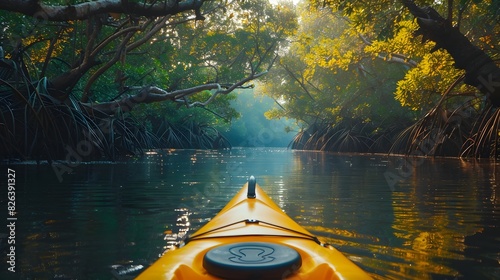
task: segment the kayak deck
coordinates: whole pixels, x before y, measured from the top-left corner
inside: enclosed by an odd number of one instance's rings
[[[254,181],[250,180],[222,210],[210,221],[187,239],[184,246],[167,252],[151,266],[139,275],[137,279],[252,279],[260,278],[287,279],[371,279],[365,272],[333,247],[322,243],[313,235],[294,221],[280,209]],[[227,254],[229,261],[214,261],[213,266],[211,257],[218,254],[224,258]],[[274,275],[264,271],[275,265],[281,268]],[[287,257],[291,258],[289,264],[272,264],[280,261],[284,262]],[[248,190],[255,190],[255,198],[251,197],[252,192]],[[281,250],[285,253],[280,256],[275,254]],[[230,252],[222,252],[227,247]],[[242,264],[244,260],[248,264]]]

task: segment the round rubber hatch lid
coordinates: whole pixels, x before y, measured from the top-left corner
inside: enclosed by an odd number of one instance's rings
[[[213,248],[206,253],[203,260],[203,266],[212,275],[227,279],[282,279],[298,270],[302,263],[300,255],[297,251],[292,248],[278,244],[266,242],[241,242],[224,245]]]

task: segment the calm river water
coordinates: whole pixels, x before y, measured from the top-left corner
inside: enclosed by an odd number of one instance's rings
[[[7,223],[7,167],[16,171],[15,273],[7,271],[7,255],[10,249],[7,245],[8,231],[4,225],[0,230],[2,261],[0,279],[112,279],[116,276],[132,276],[134,270],[154,262],[168,244],[165,238],[187,230],[193,232],[218,212],[253,174],[264,189],[292,218],[322,239],[332,244],[377,279],[500,279],[500,166],[495,162],[451,159],[418,159],[414,160],[376,155],[353,156],[270,148],[243,148],[224,151],[176,150],[151,152],[146,156],[116,163],[102,162],[79,164],[56,171],[49,165],[23,164],[2,165],[1,198],[3,223]]]

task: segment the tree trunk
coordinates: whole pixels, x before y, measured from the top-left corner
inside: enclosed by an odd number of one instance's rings
[[[435,42],[436,44],[432,51],[443,49],[447,50],[454,59],[456,68],[465,70],[465,83],[475,87],[485,94],[494,106],[500,106],[500,69],[492,59],[482,50],[471,43],[469,39],[462,34],[458,28],[452,26],[450,19],[443,18],[437,11],[430,7],[423,8],[419,7],[411,0],[403,0],[403,3],[417,19],[419,25],[419,29],[416,35],[423,35],[423,41],[431,40]]]

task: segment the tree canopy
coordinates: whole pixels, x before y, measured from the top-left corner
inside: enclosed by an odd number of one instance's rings
[[[11,98],[21,97],[26,102],[16,107],[6,100],[2,111],[7,123],[14,123],[21,117],[22,105],[35,115],[30,117],[40,120],[40,111],[53,116],[55,112],[47,112],[47,108],[66,106],[71,120],[77,126],[85,120],[84,131],[93,125],[96,130],[90,134],[102,139],[90,140],[98,151],[115,140],[118,132],[109,127],[104,131],[98,127],[111,125],[109,119],[130,120],[153,129],[159,138],[167,134],[170,124],[194,120],[205,125],[218,125],[239,115],[230,105],[234,89],[252,87],[251,81],[267,73],[275,61],[278,51],[286,45],[286,39],[296,27],[296,19],[291,6],[277,11],[265,0],[241,1],[193,1],[71,1],[3,1],[0,5],[3,15],[0,21],[2,56],[2,93]],[[37,141],[56,136],[58,147],[72,141],[74,146],[78,141],[65,125],[58,124],[51,128],[43,122],[34,122],[26,117],[23,121],[36,136]],[[150,135],[122,135],[131,150],[144,146],[138,139],[150,139]],[[5,135],[7,146],[16,147],[18,140],[14,133]],[[19,154],[30,154],[36,145],[24,143]],[[144,131],[130,128],[124,131]]]
[[[165,143],[177,147],[185,139],[193,139],[193,131],[198,131],[200,147],[228,146],[222,135],[209,127],[227,125],[240,114],[231,106],[235,90],[253,87],[252,81],[258,78],[264,81],[257,89],[273,98],[278,107],[266,113],[267,118],[287,118],[296,120],[305,127],[296,137],[293,147],[340,151],[495,156],[500,152],[496,132],[500,127],[497,107],[500,103],[500,72],[498,61],[500,4],[497,0],[481,1],[467,0],[429,1],[425,0],[375,1],[304,0],[296,6],[290,2],[270,3],[266,0],[224,1],[194,0],[173,1],[57,0],[9,0],[1,2],[0,35],[0,83],[4,149],[9,156],[30,155],[36,150],[59,150],[66,145],[75,146],[84,135],[95,151],[136,150]],[[185,124],[192,129],[183,130],[173,124]],[[45,140],[55,138],[53,146],[48,147]],[[430,141],[433,149],[421,148]],[[26,128],[22,132],[16,123],[22,123]]]
[[[424,140],[432,137],[437,118],[444,121],[460,119],[462,127],[458,124],[449,125],[441,135],[442,139],[432,141],[436,147],[423,154],[439,154],[435,148],[439,146],[454,146],[454,156],[481,141],[477,139],[467,144],[467,140],[479,135],[480,127],[472,128],[474,121],[470,116],[479,116],[493,105],[498,105],[500,72],[494,60],[498,56],[499,34],[499,1],[345,1],[309,0],[298,5],[300,27],[287,52],[280,57],[279,63],[265,79],[266,85],[263,90],[281,104],[283,110],[268,111],[268,116],[278,118],[290,115],[309,126],[296,139],[297,148],[329,149],[336,151],[381,151],[414,152]],[[407,145],[393,145],[394,142],[414,143]],[[497,153],[494,148],[483,153]],[[496,140],[490,139],[485,142],[489,145]],[[452,138],[454,143],[442,144]],[[419,121],[427,115],[426,123]],[[467,134],[464,123],[469,125]]]

